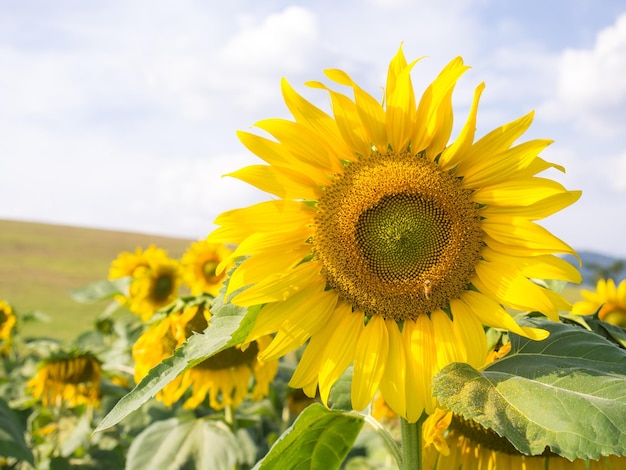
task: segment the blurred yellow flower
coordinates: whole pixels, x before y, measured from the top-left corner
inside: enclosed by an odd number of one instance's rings
[[[32,388],[31,392],[35,398],[41,399],[43,406],[59,406],[64,405],[74,407],[83,404],[94,407],[99,405],[101,370],[100,361],[91,353],[70,352],[56,354],[42,362],[35,377],[28,382],[27,386]]]
[[[4,300],[0,300],[0,354],[6,354],[11,350],[12,337],[17,319],[14,311],[11,305]]]
[[[270,361],[263,363],[257,362],[257,355],[265,349],[271,340],[268,336],[252,342],[245,351],[238,347],[231,347],[196,365],[183,373],[163,388],[157,395],[157,399],[170,406],[184,395],[187,390],[191,389],[191,394],[182,406],[186,408],[194,408],[200,405],[208,394],[210,406],[214,409],[218,410],[228,406],[236,407],[248,396],[252,378],[254,382],[249,397],[256,402],[269,394],[269,386],[278,371],[278,361]],[[137,383],[148,374],[149,370],[169,356],[195,332],[202,332],[207,328],[211,315],[205,305],[201,304],[171,313],[161,321],[150,326],[141,336],[132,348],[132,354],[135,361],[135,379]]]
[[[572,309],[572,313],[585,315],[594,313],[598,310],[598,317],[602,320],[626,329],[626,279],[621,281],[617,287],[613,279],[602,279],[597,282],[596,291],[582,290],[581,293],[585,300],[575,303]]]
[[[276,333],[274,340],[260,358],[271,361],[309,342],[289,385],[313,396],[318,386],[323,403],[327,403],[331,387],[351,363],[354,367],[351,398],[355,410],[365,409],[379,388],[390,407],[410,423],[436,408],[429,388],[434,373],[455,360],[482,367],[487,349],[482,324],[507,330],[538,340],[547,337],[547,331],[519,326],[504,308],[538,311],[557,321],[558,312],[572,307],[563,297],[532,282],[532,278],[580,282],[580,272],[553,253],[575,253],[572,248],[535,223],[578,200],[581,191],[569,191],[557,182],[536,175],[552,167],[563,169],[536,156],[552,142],[543,138],[513,145],[531,125],[533,113],[497,128],[474,143],[478,103],[485,84],[477,86],[469,115],[456,140],[449,145],[453,121],[452,94],[456,82],[467,69],[460,57],[450,62],[416,102],[410,74],[416,62],[407,63],[401,48],[389,65],[383,104],[358,86],[345,72],[334,69],[324,71],[330,80],[353,89],[354,99],[315,81],[307,85],[329,92],[334,116],[329,115],[300,96],[284,79],[281,92],[295,120],[267,119],[256,124],[276,140],[240,131],[241,142],[268,164],[249,166],[230,174],[279,198],[222,214],[214,221],[220,227],[207,237],[209,241],[239,245],[228,260],[244,257],[229,279],[228,295],[247,287],[229,300],[239,306],[263,305],[248,340]]]
[[[210,243],[205,240],[201,240],[192,244],[188,251],[182,257],[181,262],[183,269],[183,282],[190,288],[193,295],[207,293],[215,297],[219,294],[219,290],[226,275],[224,271],[218,275],[216,272],[217,266],[233,252],[223,244],[219,243]]]
[[[130,277],[129,291],[127,296],[115,296],[118,301],[140,316],[144,321],[149,319],[159,309],[169,304],[177,298],[179,288],[182,282],[182,274],[179,262],[168,257],[165,250],[151,246],[145,251],[138,247],[135,253],[122,252],[112,263],[109,274],[109,280]]]

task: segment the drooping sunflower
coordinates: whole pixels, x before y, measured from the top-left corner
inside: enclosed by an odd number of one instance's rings
[[[602,320],[626,329],[626,279],[621,281],[617,287],[613,279],[601,279],[597,282],[596,291],[582,290],[581,294],[585,300],[575,303],[572,309],[572,313],[585,315],[594,313],[599,310],[598,317]]]
[[[8,353],[10,351],[14,329],[17,321],[15,313],[11,305],[4,300],[0,300],[0,355]]]
[[[63,405],[73,407],[83,404],[94,407],[98,406],[100,397],[101,366],[100,362],[92,353],[74,351],[57,353],[42,362],[36,375],[28,382],[27,386],[32,388],[32,393],[34,397],[41,400],[44,406],[59,406]]]
[[[572,461],[548,451],[538,456],[529,456],[522,454],[506,439],[493,431],[449,411],[438,409],[424,423],[424,446],[423,460],[424,468],[436,468],[440,470],[489,470],[496,469],[519,470],[562,470],[566,469],[581,470],[605,470],[623,468],[626,463],[626,457],[614,455],[603,457],[599,460],[588,460],[577,459]]]
[[[248,396],[256,402],[269,394],[269,386],[278,371],[278,360],[261,363],[257,359],[257,355],[269,345],[271,338],[266,336],[253,341],[244,351],[241,347],[234,347],[224,350],[184,372],[164,387],[157,395],[157,399],[170,406],[184,395],[187,390],[191,389],[191,394],[182,406],[186,408],[194,408],[200,405],[209,394],[209,404],[214,410],[219,410],[227,406],[236,407]],[[172,354],[175,349],[180,346],[195,332],[202,332],[207,328],[211,315],[209,309],[200,304],[172,312],[162,320],[148,328],[141,336],[132,348],[132,354],[135,361],[135,379],[137,383],[147,375],[150,369]],[[254,382],[250,393],[251,380]]]
[[[557,312],[572,307],[563,297],[534,283],[531,278],[580,281],[579,271],[553,253],[575,253],[571,247],[534,222],[562,209],[580,198],[580,191],[567,191],[560,183],[535,175],[550,168],[564,169],[537,156],[552,141],[541,139],[512,145],[531,126],[532,113],[500,127],[474,142],[477,108],[484,84],[477,86],[467,121],[455,141],[449,144],[453,116],[451,98],[454,85],[467,68],[460,57],[450,62],[416,102],[410,74],[417,60],[408,65],[401,48],[390,63],[383,105],[357,85],[345,72],[333,69],[324,71],[330,80],[353,89],[354,100],[315,81],[307,85],[330,93],[333,117],[303,98],[283,79],[282,94],[295,120],[269,119],[255,124],[274,138],[268,139],[245,131],[238,134],[243,144],[270,165],[252,165],[229,174],[281,198],[222,213],[214,222],[219,226],[207,240],[238,245],[230,258],[245,257],[229,278],[228,295],[246,286],[229,300],[240,306],[263,305],[248,340],[276,332],[273,342],[259,359],[272,360],[309,341],[289,385],[313,395],[318,384],[323,402],[327,403],[331,387],[348,366],[353,363],[352,406],[358,410],[365,408],[379,388],[392,409],[411,423],[435,408],[430,389],[431,377],[449,362],[460,361],[481,367],[487,350],[483,324],[512,331],[534,339],[546,338],[548,332],[519,326],[504,308],[539,311],[557,321]]]
[[[183,269],[183,282],[190,288],[193,295],[197,295],[203,293],[207,293],[215,297],[219,294],[219,290],[226,275],[224,271],[219,274],[216,273],[217,266],[233,252],[223,244],[219,243],[210,243],[205,240],[201,240],[192,244],[189,249],[182,257],[181,262]]]

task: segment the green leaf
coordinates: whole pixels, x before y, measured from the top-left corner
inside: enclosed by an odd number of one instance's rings
[[[532,455],[541,454],[547,446],[554,452],[569,459],[597,459],[603,455],[621,455],[626,453],[626,352],[597,334],[576,326],[536,319],[528,319],[520,323],[550,331],[550,336],[545,341],[534,341],[510,333],[512,349],[510,353],[479,372],[467,364],[455,363],[444,368],[433,380],[434,393],[441,405],[507,438],[522,453]]]
[[[95,432],[101,431],[115,425],[132,412],[145,403],[164,387],[181,373],[224,349],[243,343],[251,330],[258,312],[258,308],[249,309],[222,302],[224,298],[220,295],[211,308],[212,315],[211,326],[201,334],[196,334],[192,336],[168,358],[153,368],[130,393],[121,399],[96,428]]]
[[[9,457],[13,457],[27,462],[34,466],[34,458],[30,449],[27,445],[24,438],[25,430],[14,411],[11,409],[6,401],[0,398],[0,423],[3,423],[0,427],[0,456]]]
[[[120,278],[121,279],[99,281],[71,290],[69,294],[76,301],[82,303],[91,303],[111,298],[117,295],[123,295],[127,292],[130,281],[130,277]]]
[[[302,469],[334,469],[339,468],[350,450],[360,431],[364,422],[363,416],[352,412],[348,412],[328,410],[320,404],[313,404],[304,410],[289,429],[283,433],[262,461],[255,466],[255,470],[268,470],[275,469],[279,470]]]
[[[239,441],[236,437],[224,423],[219,421],[208,421],[204,419],[183,420],[174,418],[163,421],[155,422],[134,438],[127,455],[126,468],[137,470],[170,469],[219,470],[229,470],[235,467],[242,459]]]
[[[348,411],[352,410],[351,395],[351,389],[353,373],[353,367],[349,366],[334,384],[331,390],[329,398],[331,409]]]

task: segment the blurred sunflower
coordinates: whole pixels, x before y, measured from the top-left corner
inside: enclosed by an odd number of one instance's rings
[[[140,315],[142,320],[146,321],[159,309],[173,302],[177,297],[179,288],[182,282],[181,271],[178,261],[167,258],[150,258],[148,266],[137,267],[134,271],[129,290],[129,295],[126,302],[129,309],[133,312]]]
[[[598,317],[602,320],[626,329],[626,279],[621,281],[617,287],[613,279],[602,279],[597,282],[596,291],[582,290],[581,293],[585,300],[575,303],[572,309],[572,313],[585,315],[594,313],[598,310]]]
[[[498,128],[474,143],[477,108],[484,84],[477,86],[469,116],[457,139],[448,146],[452,127],[452,90],[467,67],[459,57],[449,63],[416,103],[410,73],[417,60],[408,65],[401,48],[390,63],[383,105],[357,85],[345,72],[333,69],[324,71],[330,80],[353,89],[354,100],[317,82],[307,82],[310,87],[326,90],[330,95],[334,117],[309,103],[282,80],[283,97],[295,120],[267,119],[256,124],[276,140],[240,131],[241,142],[270,165],[253,165],[229,174],[281,198],[220,214],[215,222],[219,226],[207,240],[239,245],[228,260],[246,257],[230,276],[228,294],[248,286],[230,300],[240,306],[263,305],[248,340],[277,333],[271,345],[260,356],[260,360],[273,360],[309,341],[289,385],[313,395],[318,385],[323,403],[327,403],[331,387],[349,365],[353,362],[352,405],[357,411],[365,408],[379,387],[390,408],[412,423],[424,412],[433,413],[435,405],[430,388],[432,376],[449,362],[462,361],[480,367],[485,360],[486,344],[483,325],[507,329],[534,339],[546,338],[546,331],[519,326],[504,308],[538,311],[558,321],[558,311],[572,307],[563,297],[534,283],[531,278],[580,281],[579,271],[552,253],[574,253],[573,249],[534,222],[573,204],[581,195],[537,174],[549,168],[563,169],[536,156],[551,140],[533,140],[512,146],[531,124],[533,113]]]
[[[163,259],[164,260],[168,259],[167,252],[151,244],[145,251],[141,247],[136,248],[135,253],[125,252],[120,253],[116,259],[112,263],[109,272],[109,279],[112,280],[134,275],[135,270],[139,267],[145,267],[149,266],[151,260]]]
[[[144,321],[150,318],[154,312],[170,303],[176,298],[182,281],[180,265],[176,260],[169,258],[166,251],[152,245],[145,250],[138,247],[134,253],[126,252],[120,253],[116,259],[112,262],[109,273],[110,280],[128,277],[130,281],[128,296],[120,295],[115,297],[118,302],[142,317]]]
[[[11,349],[12,337],[17,319],[12,306],[4,300],[0,300],[0,355],[8,353]]]
[[[182,257],[181,262],[183,269],[183,282],[190,288],[193,295],[207,293],[215,297],[219,294],[219,290],[226,275],[225,270],[219,274],[216,273],[217,266],[233,252],[223,244],[217,243],[210,243],[205,240],[201,240],[192,244],[188,251]]]
[[[423,428],[424,444],[423,462],[424,468],[437,468],[437,470],[490,470],[495,469],[522,470],[561,470],[565,469],[594,470],[605,470],[623,468],[626,463],[626,457],[613,455],[590,461],[578,459],[572,461],[548,451],[538,456],[527,456],[521,453],[505,438],[473,421],[466,420],[462,417],[451,412],[439,409],[425,421]]]
[[[168,406],[180,399],[187,390],[191,388],[191,396],[183,403],[183,408],[195,408],[203,402],[208,394],[210,406],[217,411],[227,406],[236,407],[248,396],[251,379],[254,378],[254,384],[249,398],[257,402],[269,394],[269,386],[278,371],[278,361],[270,361],[263,363],[257,362],[257,355],[269,345],[271,338],[263,337],[250,343],[247,349],[243,350],[239,347],[232,347],[223,351],[187,370],[167,385],[157,394],[157,398]],[[131,350],[135,363],[135,379],[137,383],[148,374],[150,369],[172,354],[175,349],[180,346],[195,332],[200,333],[207,328],[211,315],[205,305],[201,304],[170,313],[166,318],[148,328],[137,341]]]
[[[67,353],[63,352],[55,354],[41,363],[35,376],[26,385],[32,388],[32,393],[34,397],[41,400],[44,406],[58,406],[62,404],[74,407],[83,404],[95,407],[99,405],[101,373],[101,363],[92,353],[72,351]]]

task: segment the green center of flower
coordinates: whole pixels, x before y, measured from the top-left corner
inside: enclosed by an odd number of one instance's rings
[[[215,277],[216,273],[216,269],[218,265],[218,263],[212,260],[205,262],[202,266],[202,272],[204,277],[207,281],[211,281]]]
[[[218,353],[195,366],[204,369],[213,370],[226,369],[252,363],[256,358],[258,354],[258,346],[256,341],[253,341],[244,352],[237,347],[231,347],[219,352]]]
[[[161,275],[155,280],[154,287],[154,298],[158,301],[162,301],[166,299],[171,295],[173,288],[173,278],[169,275]]]
[[[432,268],[446,248],[450,225],[446,214],[436,202],[425,200],[419,195],[403,193],[385,196],[373,207],[363,212],[358,220],[356,230],[357,242],[372,271],[381,278],[390,281],[400,278],[405,279],[416,279],[422,273]]]
[[[385,154],[375,153],[347,165],[343,175],[337,175],[319,200],[314,225],[313,245],[316,259],[320,260],[329,285],[338,291],[343,299],[369,314],[380,314],[396,320],[416,319],[418,314],[430,312],[448,305],[451,299],[458,297],[469,284],[483,245],[483,236],[477,204],[471,199],[471,191],[463,186],[462,180],[440,169],[436,163],[420,155],[390,153]]]

